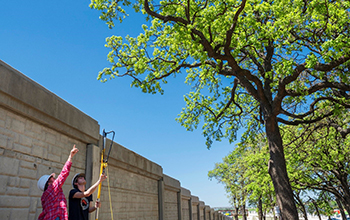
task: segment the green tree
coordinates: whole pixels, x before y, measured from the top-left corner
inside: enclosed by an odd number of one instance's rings
[[[187,71],[186,83],[194,85],[192,90],[185,98],[187,105],[182,111],[178,120],[183,126],[190,130],[196,128],[203,121],[203,131],[209,147],[213,140],[227,138],[233,142],[239,129],[251,123],[263,124],[268,140],[270,157],[269,162],[269,173],[273,181],[277,202],[281,210],[283,219],[298,219],[298,214],[293,198],[293,194],[287,173],[282,139],[278,123],[294,125],[305,123],[312,123],[328,116],[341,113],[344,108],[349,108],[349,100],[333,96],[333,90],[348,94],[349,90],[350,28],[349,1],[341,0],[312,0],[308,1],[300,0],[291,1],[283,0],[236,0],[222,1],[218,0],[196,1],[185,0],[181,1],[167,0],[162,1],[92,0],[90,6],[102,11],[101,17],[112,29],[115,20],[122,20],[125,13],[123,6],[131,5],[136,11],[146,14],[151,21],[151,27],[143,26],[144,32],[135,38],[128,36],[124,38],[117,36],[112,36],[107,39],[107,45],[111,50],[107,56],[112,66],[101,71],[98,78],[105,80],[111,77],[129,76],[133,79],[132,86],[141,88],[143,92],[153,93],[162,92],[161,83],[167,83],[167,78]],[[318,112],[326,106],[331,106],[328,112]]]
[[[255,139],[246,138],[244,142],[238,143],[236,147],[229,155],[224,158],[222,163],[217,163],[214,169],[208,172],[209,178],[215,178],[226,186],[228,192],[231,198],[237,199],[240,203],[234,203],[235,208],[247,202],[258,207],[259,219],[263,219],[263,214],[274,209],[275,204],[274,195],[274,191],[271,179],[267,171],[268,162],[268,151],[266,138],[263,138],[262,134],[257,134]]]
[[[292,185],[293,190],[294,194],[295,202],[296,200],[296,205],[298,209],[302,214],[305,220],[308,220],[307,212],[304,199],[303,200],[304,195],[303,197],[304,191],[302,190],[298,190],[294,188],[293,187]]]
[[[243,157],[237,149],[236,149],[227,156],[223,158],[223,163],[216,163],[214,169],[208,172],[209,179],[215,178],[221,183],[225,184],[226,191],[229,195],[230,201],[235,209],[235,213],[234,215],[236,220],[238,220],[239,211],[240,209],[244,211],[247,197],[247,189],[246,191],[247,178],[245,177],[246,167],[244,163],[242,163]],[[245,214],[244,215],[244,219],[246,219]]]
[[[349,162],[350,158],[350,135],[344,135],[340,131],[347,127],[349,122],[349,114],[340,115],[336,118],[331,118],[318,122],[311,126],[300,126],[294,129],[284,129],[283,135],[286,145],[285,149],[288,156],[289,165],[294,171],[290,176],[292,187],[296,189],[316,190],[325,193],[332,194],[339,203],[339,208],[344,207],[350,214],[350,192],[349,188],[350,174],[350,166]],[[338,126],[331,126],[335,124]]]
[[[259,219],[263,219],[264,216],[267,212],[274,211],[274,207],[276,204],[274,189],[271,179],[268,173],[268,163],[269,157],[267,140],[264,134],[258,133],[252,136],[247,138],[247,135],[251,135],[251,132],[246,132],[243,136],[242,142],[237,145],[238,150],[242,153],[241,161],[245,166],[245,171],[244,175],[247,180],[246,189],[248,193],[248,200],[250,204],[254,204],[258,209]]]
[[[322,215],[330,217],[331,216],[334,214],[334,208],[331,203],[330,201],[333,201],[333,199],[329,194],[328,192],[323,191],[319,191],[317,194],[316,198],[313,198],[309,197],[309,199],[307,203],[308,205],[308,212],[318,216],[320,220],[322,219],[321,216]],[[342,218],[345,219],[347,218]]]

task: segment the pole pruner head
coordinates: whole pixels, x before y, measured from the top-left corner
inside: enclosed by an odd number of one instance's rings
[[[115,132],[113,131],[105,132],[105,130],[103,130],[103,137],[102,152],[103,154],[105,151],[105,145],[107,137],[108,134],[112,133],[112,137],[109,148],[108,152],[106,156],[105,158],[104,156],[104,163],[107,163],[108,161],[108,160],[111,150],[112,147],[115,134]]]

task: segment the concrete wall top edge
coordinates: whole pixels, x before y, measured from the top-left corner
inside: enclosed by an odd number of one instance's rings
[[[185,196],[191,196],[191,191],[185,188],[181,187],[181,194]]]
[[[173,187],[178,189],[182,188],[180,186],[180,181],[169,176],[165,174],[163,174],[163,178],[164,182],[165,185]]]
[[[192,202],[199,202],[199,197],[191,195],[193,196],[191,196]]]
[[[92,137],[98,141],[99,130],[100,128],[98,122],[76,108],[64,100],[29,78],[22,73],[12,67],[1,60],[0,61],[0,90],[6,94],[56,119],[79,131],[83,132],[87,135]]]

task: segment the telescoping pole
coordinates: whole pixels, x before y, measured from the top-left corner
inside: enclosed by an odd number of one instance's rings
[[[104,169],[106,166],[106,165],[103,161],[103,153],[101,156],[101,161],[100,176],[101,176],[104,171]],[[102,183],[100,183],[98,187],[97,200],[99,202],[100,202],[101,188]],[[99,209],[97,206],[96,213],[96,220],[98,220],[99,210]]]
[[[103,131],[102,147],[101,154],[101,160],[100,173],[100,177],[104,172],[104,171],[107,166],[107,164],[110,152],[111,152],[111,148],[113,143],[115,133],[112,131],[106,133],[104,129]],[[108,133],[113,133],[113,135],[107,156],[104,160],[105,147],[106,139]],[[102,183],[101,181],[98,187],[98,190],[97,197],[96,201],[100,202],[101,189]],[[98,206],[96,210],[96,215],[95,219],[98,220],[99,210]]]
[[[104,133],[105,133],[103,129],[102,147],[101,156],[101,163],[100,174],[99,178],[102,174],[104,169],[104,164],[103,157],[105,150],[105,137]],[[100,201],[101,193],[101,188],[102,184],[100,181],[100,185],[99,183],[97,193],[97,197],[96,201],[98,202]],[[98,220],[98,214],[100,209],[97,206],[96,213],[96,218],[94,219]]]

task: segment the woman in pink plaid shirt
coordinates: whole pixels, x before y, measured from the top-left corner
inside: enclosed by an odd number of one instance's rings
[[[63,192],[62,187],[69,174],[72,163],[72,157],[79,151],[74,145],[66,162],[59,176],[55,180],[55,174],[53,173],[50,175],[45,175],[40,178],[37,185],[40,190],[44,191],[41,198],[42,208],[42,213],[39,215],[38,220],[68,220],[67,205],[66,199]]]

